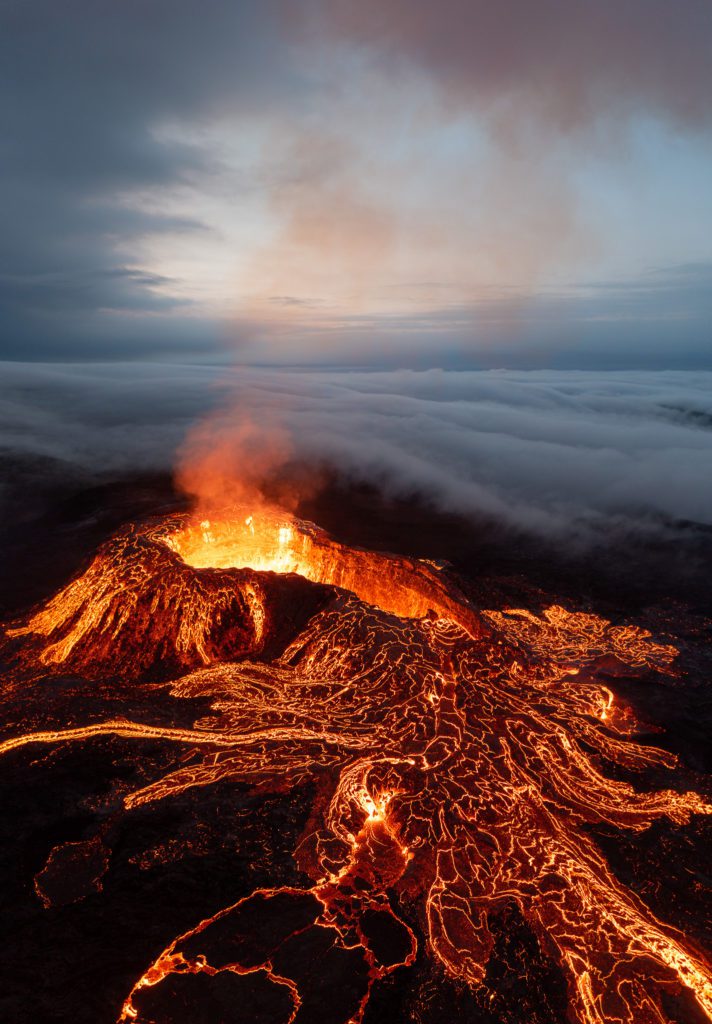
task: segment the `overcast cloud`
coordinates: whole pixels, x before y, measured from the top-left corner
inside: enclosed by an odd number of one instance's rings
[[[708,186],[712,147],[712,8],[706,0],[603,0],[593,1],[385,0],[210,0],[0,0],[0,357],[19,359],[220,359],[227,350],[250,362],[426,366],[711,367],[712,194]]]

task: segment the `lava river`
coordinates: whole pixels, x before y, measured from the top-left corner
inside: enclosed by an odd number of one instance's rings
[[[483,983],[493,944],[491,918],[512,901],[565,978],[569,1019],[584,1024],[658,1024],[666,1019],[663,994],[685,992],[712,1021],[712,970],[703,950],[660,919],[617,878],[594,837],[595,826],[640,833],[662,818],[681,825],[712,810],[700,795],[675,788],[675,756],[636,739],[636,718],[598,678],[603,666],[626,666],[633,672],[673,673],[676,651],[643,631],[554,605],[537,614],[521,609],[475,610],[443,566],[344,547],[313,526],[272,513],[242,514],[202,521],[180,516],[126,529],[101,548],[84,574],[8,632],[21,685],[68,672],[130,688],[160,679],[176,698],[203,698],[212,710],[190,724],[112,718],[7,735],[0,753],[31,745],[77,744],[103,734],[166,740],[192,752],[185,763],[123,796],[124,813],[190,789],[229,780],[279,792],[311,781],[320,795],[293,857],[312,884],[259,889],[166,943],[127,993],[116,1019],[144,1024],[179,1021],[182,986],[199,977],[208,985],[231,981],[238,1021],[358,1023],[382,978],[414,963],[420,947],[449,977],[475,989]],[[646,790],[645,772],[670,776],[670,789]]]

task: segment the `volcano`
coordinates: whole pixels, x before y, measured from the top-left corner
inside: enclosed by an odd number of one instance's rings
[[[45,936],[18,932],[30,959],[51,931],[54,957],[61,959],[62,928],[77,943],[87,906],[100,933],[92,993],[82,984],[54,989],[47,1019],[176,1024],[201,1021],[344,1024],[402,1020],[561,1021],[585,1024],[646,1024],[712,1019],[712,968],[700,930],[626,876],[620,849],[650,836],[663,872],[665,837],[691,835],[712,811],[702,778],[684,768],[620,692],[619,680],[680,682],[676,638],[554,602],[542,608],[485,607],[446,564],[348,546],[314,525],[275,509],[229,508],[208,517],[180,513],[128,525],[101,546],[85,570],[22,619],[7,624],[4,646],[8,724],[0,749],[4,766],[35,793],[64,787],[62,826],[27,843],[33,885],[26,898],[42,911]],[[151,924],[133,929],[128,945],[119,933],[132,915]]]

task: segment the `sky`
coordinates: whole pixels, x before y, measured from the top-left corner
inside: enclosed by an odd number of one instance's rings
[[[712,368],[712,3],[703,0],[278,0],[0,0],[0,357],[34,362],[124,360],[333,367],[649,370]]]

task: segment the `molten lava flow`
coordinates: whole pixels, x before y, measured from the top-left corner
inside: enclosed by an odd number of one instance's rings
[[[209,699],[212,712],[185,729],[115,720],[8,737],[0,752],[40,743],[78,742],[101,733],[165,738],[193,751],[183,766],[124,796],[125,812],[225,778],[279,791],[315,778],[331,785],[330,798],[315,811],[294,856],[312,886],[260,889],[167,943],[129,992],[118,1019],[146,1023],[179,1019],[179,985],[198,977],[244,985],[277,1022],[314,1019],[326,1004],[334,1021],[360,1021],[374,985],[397,967],[413,964],[419,930],[430,954],[448,974],[473,987],[482,986],[493,943],[488,919],[512,900],[566,976],[571,1018],[584,1024],[658,1024],[665,1019],[660,992],[687,988],[712,1020],[712,970],[708,960],[686,937],[660,920],[615,876],[591,834],[591,826],[640,832],[662,817],[679,824],[712,809],[697,793],[635,788],[622,774],[675,768],[674,755],[634,742],[635,719],[596,678],[596,665],[616,663],[640,670],[670,671],[676,652],[642,630],[552,606],[540,616],[518,609],[476,613],[444,571],[420,562],[345,548],[306,523],[247,514],[237,522],[172,519],[122,536],[98,554],[90,568],[13,633],[28,640],[24,666],[66,663],[97,674],[110,670],[134,679],[159,654],[177,666],[170,686],[174,697]],[[291,641],[269,649],[286,609],[290,609]]]

